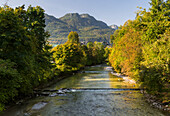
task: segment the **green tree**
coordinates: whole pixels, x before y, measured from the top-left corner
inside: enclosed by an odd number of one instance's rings
[[[103,62],[104,60],[104,53],[105,53],[104,49],[104,45],[100,42],[96,42],[92,43],[93,42],[88,42],[87,44],[88,52],[89,50],[88,55],[88,61],[89,65],[95,64],[99,64]]]
[[[5,7],[0,7],[0,59],[2,59],[0,62],[0,77],[2,77],[0,84],[0,90],[4,91],[8,91],[7,94],[3,94],[0,98],[0,104],[7,103],[11,100],[16,96],[20,95],[26,95],[32,92],[33,88],[37,86],[42,82],[51,78],[53,71],[54,73],[51,63],[51,55],[50,51],[51,47],[46,44],[46,40],[48,36],[44,29],[45,27],[44,11],[40,6],[34,7],[30,7],[26,10],[24,10],[24,6],[18,7],[14,9],[7,6],[3,6]],[[9,86],[13,87],[12,90]],[[8,84],[12,83],[13,85]]]
[[[107,47],[103,50],[105,51],[104,58],[105,59],[108,61],[109,56],[111,52],[111,48],[109,47]]]
[[[74,43],[78,44],[79,42],[79,37],[77,32],[73,32],[73,31],[69,33],[68,37],[68,41],[66,42],[70,43]]]
[[[84,66],[83,61],[83,53],[79,45],[71,43],[67,43],[65,44],[56,46],[53,50],[54,51],[53,55],[56,65],[57,69],[58,69],[63,72],[72,71],[76,71],[80,69],[80,68]]]
[[[137,13],[137,16],[135,20],[131,21],[130,20],[125,23],[117,32],[117,33],[113,35],[115,38],[113,42],[113,46],[111,54],[109,55],[109,59],[110,63],[114,69],[118,72],[120,72],[135,78],[138,82],[140,82],[143,87],[149,92],[153,94],[157,94],[161,92],[163,90],[168,90],[166,86],[169,85],[169,77],[168,79],[169,73],[169,37],[170,28],[169,17],[169,0],[165,2],[162,0],[151,0],[150,5],[151,3],[151,7],[147,13],[146,9],[145,9]]]
[[[9,60],[4,60],[0,59],[0,94],[1,92],[0,97],[0,111],[2,111],[4,107],[4,104],[10,102],[8,101],[12,101],[17,94],[18,96],[18,88],[20,87],[20,83],[22,80],[21,76],[18,71],[17,71],[15,67],[16,67],[16,63],[12,62]]]

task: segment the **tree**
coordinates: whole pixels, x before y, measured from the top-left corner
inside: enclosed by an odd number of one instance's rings
[[[73,32],[73,31],[69,33],[68,37],[68,41],[66,42],[70,43],[74,43],[78,44],[79,42],[79,37],[77,32]]]
[[[1,91],[7,93],[0,96],[0,107],[2,106],[1,103],[7,103],[11,100],[16,96],[21,95],[27,95],[33,91],[33,88],[38,86],[42,82],[51,78],[52,74],[52,68],[50,55],[51,55],[50,51],[51,47],[46,44],[46,40],[48,36],[44,29],[45,28],[45,24],[44,11],[41,7],[37,6],[38,7],[33,7],[29,6],[27,10],[24,10],[24,6],[18,7],[14,9],[7,6],[3,6],[5,7],[0,7],[0,79],[1,77],[0,86]],[[10,82],[13,85],[9,85]]]
[[[89,50],[88,55],[88,60],[87,60],[90,65],[94,64],[98,64],[103,62],[104,60],[104,53],[105,53],[103,44],[101,42],[97,42],[91,43],[93,42],[88,42],[87,44],[88,52]]]
[[[12,62],[9,60],[4,60],[0,59],[0,94],[1,92],[0,97],[0,110],[1,112],[4,108],[4,104],[9,102],[9,101],[13,100],[16,95],[18,95],[18,88],[20,87],[20,83],[22,80],[21,76],[17,70],[15,69],[16,65],[16,63]]]
[[[118,33],[114,34],[115,36],[114,42],[111,54],[109,55],[109,59],[110,63],[115,70],[115,71],[120,72],[135,78],[144,87],[151,93],[153,94],[157,94],[163,90],[167,89],[168,90],[165,85],[170,82],[169,81],[169,53],[169,34],[170,30],[169,29],[170,25],[169,20],[169,11],[168,13],[169,7],[169,0],[165,2],[162,0],[151,0],[150,5],[151,3],[151,7],[147,13],[146,8],[142,11],[138,12],[136,19],[132,21],[130,20],[125,23],[119,31],[118,29]]]
[[[113,44],[113,42],[115,38],[113,35],[110,35],[111,44],[112,42]]]
[[[162,0],[151,0],[150,4],[151,6],[151,8],[150,9],[151,13],[155,14],[159,13],[162,9],[161,7],[162,7],[164,1]]]
[[[66,44],[56,46],[53,50],[54,50],[53,56],[56,64],[57,69],[58,69],[63,72],[76,71],[80,69],[80,68],[84,66],[83,59],[84,55],[83,57],[83,53],[80,46],[76,44],[70,43],[64,43]]]

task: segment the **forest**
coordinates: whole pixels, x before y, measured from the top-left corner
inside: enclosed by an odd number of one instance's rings
[[[147,12],[146,9],[140,8],[140,11],[137,12],[135,20],[128,20],[124,25],[119,27],[111,37],[111,41],[113,42],[113,45],[111,53],[109,56],[109,61],[114,70],[125,75],[132,77],[141,85],[141,88],[146,89],[148,93],[159,96],[164,102],[169,102],[169,98],[170,96],[169,92],[170,80],[170,10],[170,1],[168,0],[165,2],[162,0],[151,0],[150,4],[151,8]]]

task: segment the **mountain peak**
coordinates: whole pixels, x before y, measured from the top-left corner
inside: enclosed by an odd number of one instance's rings
[[[67,13],[67,14],[63,16],[64,17],[79,17],[81,16],[77,13]],[[62,17],[61,17],[61,18],[62,18]]]
[[[77,13],[69,13],[63,16],[64,17],[58,18],[62,21],[65,22],[69,25],[78,29],[88,27],[93,27],[91,26],[102,29],[107,29],[111,27],[107,26],[107,24],[101,21],[96,20],[93,16],[91,16],[88,14],[80,14],[80,15]]]
[[[110,26],[111,28],[117,30],[118,28],[118,26],[114,24]]]
[[[80,17],[83,18],[94,20],[97,20],[92,16],[91,16],[88,14],[81,14]]]
[[[109,41],[110,35],[113,34],[114,30],[115,29],[110,28],[107,24],[101,21],[96,20],[93,16],[91,16],[88,14],[87,14],[69,13],[58,19],[56,17],[56,19],[52,16],[46,15],[46,30],[50,32],[51,36],[50,38],[56,42],[60,40],[60,42],[64,42],[66,39],[70,31],[77,31],[79,34],[81,40],[86,41]],[[64,40],[62,39],[63,37],[64,39]],[[107,33],[107,37],[106,35]]]

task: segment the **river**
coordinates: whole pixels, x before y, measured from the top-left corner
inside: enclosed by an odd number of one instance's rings
[[[26,101],[21,104],[16,105],[12,107],[2,114],[0,116],[164,116],[168,115],[168,114],[150,106],[145,100],[143,95],[141,94],[139,90],[134,90],[139,87],[134,83],[129,82],[124,80],[123,78],[112,75],[110,68],[106,65],[95,65],[97,66],[86,67],[82,73],[78,73],[62,80],[48,88],[45,89],[50,90],[54,90],[64,88],[72,88],[67,93],[63,92],[57,94],[54,92],[47,96],[40,96],[30,100]]]

